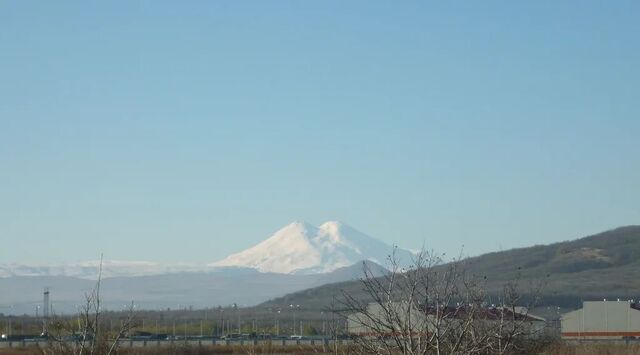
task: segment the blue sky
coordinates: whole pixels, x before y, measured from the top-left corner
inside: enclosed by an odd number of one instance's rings
[[[97,258],[102,251],[108,259],[202,262],[211,261],[253,245],[292,220],[304,220],[315,224],[338,219],[387,242],[410,248],[425,246],[454,255],[462,247],[469,254],[571,239],[619,226],[640,223],[640,42],[640,3],[636,1],[454,1],[441,3],[417,1],[191,1],[1,1],[0,12],[0,262],[62,262]]]

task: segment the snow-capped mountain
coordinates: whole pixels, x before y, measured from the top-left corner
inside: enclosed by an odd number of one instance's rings
[[[97,279],[100,261],[96,260],[75,263],[51,265],[42,265],[6,264],[0,264],[0,278],[16,276],[63,276],[74,277],[84,279]],[[128,261],[104,260],[102,266],[102,277],[106,278],[111,277],[127,277],[142,276],[166,274],[180,272],[189,272],[208,271],[209,268],[203,265],[177,264],[162,264],[153,262],[139,261]]]
[[[324,273],[365,260],[369,260],[385,266],[389,256],[393,251],[393,247],[369,236],[343,223],[331,221],[317,227],[305,222],[295,222],[288,225],[278,231],[266,240],[250,248],[208,265],[215,267],[245,267],[257,269],[262,272],[285,273],[301,273],[305,274]],[[413,253],[402,249],[396,249],[396,257],[402,261],[409,262]]]
[[[210,264],[166,264],[157,262],[104,260],[102,266],[102,278],[119,277],[130,277],[160,275],[190,272],[214,272],[235,273],[245,271],[268,273],[301,274],[314,274],[327,273],[340,268],[351,266],[364,260],[369,260],[384,266],[388,263],[388,255],[393,252],[393,247],[369,236],[341,222],[327,222],[317,227],[305,222],[294,222],[277,231],[273,236],[253,247],[239,253],[231,255],[224,259]],[[61,264],[33,265],[11,263],[7,264],[0,264],[0,278],[28,276],[62,276],[93,280],[97,279],[99,264],[97,260]],[[411,261],[411,252],[401,249],[396,249],[396,257],[406,262]]]

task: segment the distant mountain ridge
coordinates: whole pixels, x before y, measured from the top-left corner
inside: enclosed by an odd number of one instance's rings
[[[97,280],[100,261],[95,260],[81,262],[61,264],[39,265],[33,265],[12,263],[6,264],[0,264],[0,278],[6,277],[23,276],[61,276],[92,280]],[[140,261],[132,261],[104,260],[102,266],[102,275],[104,278],[117,277],[130,277],[156,275],[183,272],[199,272],[212,271],[204,265],[188,264],[163,264],[154,262]]]
[[[102,303],[107,310],[118,310],[133,300],[139,309],[183,309],[187,307],[202,308],[236,303],[243,306],[250,306],[284,294],[325,284],[357,279],[363,276],[363,261],[353,265],[335,270],[329,273],[308,275],[263,273],[253,269],[231,268],[208,272],[187,272],[151,275],[120,277],[109,277],[102,280],[101,287]],[[84,295],[95,286],[95,280],[64,276],[13,276],[0,278],[0,313],[16,314],[31,313],[36,306],[41,304],[43,287],[48,287],[51,292],[51,301],[55,308],[56,312],[69,313],[77,310],[77,305],[82,303]],[[375,275],[381,275],[388,271],[378,265],[366,260],[367,268],[373,271]]]
[[[329,283],[341,282],[362,278],[364,266],[376,275],[382,275],[388,271],[377,263],[383,263],[394,248],[341,223],[332,221],[316,227],[307,223],[297,222],[289,225],[277,232],[271,237],[248,251],[233,255],[220,262],[208,264],[166,264],[138,261],[133,262],[105,260],[102,265],[103,269],[101,288],[105,306],[114,309],[133,300],[142,308],[150,309],[163,308],[179,308],[188,305],[198,308],[235,303],[249,306],[288,293]],[[83,295],[92,288],[97,278],[99,261],[40,266],[11,264],[0,265],[0,313],[6,310],[12,313],[28,312],[41,302],[41,292],[44,287],[51,288],[51,297],[58,311],[69,312],[82,300]],[[399,254],[409,260],[411,255],[409,251],[398,250]]]
[[[394,249],[392,246],[371,237],[341,222],[332,221],[321,224],[317,227],[305,222],[295,222],[288,225],[276,232],[268,239],[250,248],[208,265],[215,267],[226,266],[254,268],[262,272],[267,272],[297,274],[313,274],[330,272],[342,267],[346,267],[362,260],[368,260],[381,265],[385,265],[389,255]],[[407,250],[396,248],[396,257],[407,262],[411,260],[412,253]]]
[[[341,222],[331,221],[317,227],[305,222],[294,222],[284,227],[262,242],[250,248],[210,264],[167,264],[154,262],[105,260],[102,265],[104,278],[148,276],[189,272],[212,272],[225,271],[230,272],[234,269],[252,269],[265,273],[302,274],[308,275],[328,273],[338,269],[351,266],[364,260],[368,260],[380,265],[386,264],[389,254],[393,251],[393,247],[369,236]],[[51,265],[0,264],[0,277],[25,276],[64,276],[85,279],[97,279],[99,260]],[[411,261],[412,252],[396,248],[396,255],[400,260]]]
[[[134,269],[129,262],[105,262],[104,303],[110,307],[129,303],[132,299],[143,308],[152,309],[159,307],[179,308],[189,304],[195,307],[209,307],[220,304],[237,303],[243,305],[252,305],[272,299],[259,307],[286,306],[290,304],[303,304],[309,308],[326,309],[343,291],[357,297],[362,297],[362,285],[354,280],[362,277],[364,265],[378,276],[388,272],[385,268],[372,262],[369,257],[358,260],[350,265],[325,273],[303,274],[308,268],[295,268],[290,274],[261,272],[256,269],[237,266],[182,266],[195,269],[179,272],[172,268],[170,273],[165,273],[153,263],[133,262]],[[490,253],[466,259],[467,271],[486,278],[489,293],[498,290],[506,281],[518,279],[523,286],[531,281],[544,280],[543,301],[545,305],[577,306],[581,300],[608,298],[613,299],[640,299],[640,283],[636,280],[640,270],[640,226],[628,226],[618,228],[575,240]],[[0,312],[22,313],[32,311],[41,301],[42,287],[50,286],[56,309],[60,310],[67,306],[72,310],[96,282],[82,278],[46,274],[38,276],[42,272],[57,273],[72,272],[95,279],[96,261],[65,269],[38,269],[39,267],[20,269],[28,276],[16,276],[16,264],[0,280]],[[351,249],[358,241],[349,230],[337,234],[342,242],[336,245],[348,244]],[[126,276],[113,276],[119,267],[130,274]],[[133,272],[162,272],[154,275],[130,275]],[[312,238],[316,234],[307,232],[304,238]],[[365,255],[367,249],[361,248],[358,255]],[[324,235],[320,238],[331,238],[333,235]],[[294,240],[302,236],[294,234]],[[0,267],[0,277],[4,270]]]
[[[634,225],[617,228],[575,240],[488,253],[465,260],[467,272],[486,278],[488,291],[498,294],[507,281],[516,280],[524,287],[530,282],[544,282],[542,303],[546,305],[557,305],[565,307],[574,307],[579,305],[581,300],[609,298],[610,299],[640,299],[640,283],[637,276],[640,272],[640,226]],[[266,306],[304,302],[319,308],[328,307],[335,298],[345,292],[357,297],[366,298],[359,281],[349,281],[337,284],[329,284],[283,296],[261,305]]]

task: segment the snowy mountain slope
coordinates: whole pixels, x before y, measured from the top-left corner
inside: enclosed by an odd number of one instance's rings
[[[184,308],[187,304],[197,308],[210,307],[214,304],[227,304],[254,305],[290,293],[331,283],[353,280],[363,277],[363,262],[359,262],[354,265],[323,274],[308,275],[261,273],[253,269],[231,268],[216,268],[215,271],[173,273],[141,276],[109,277],[102,280],[101,287],[102,304],[106,309],[118,310],[133,300],[140,309],[149,309]],[[41,304],[43,287],[48,287],[51,292],[51,300],[56,312],[66,313],[77,312],[77,304],[82,304],[85,294],[95,288],[95,281],[83,277],[46,276],[20,276],[0,277],[0,313],[11,314],[30,314],[36,306]],[[382,275],[388,271],[378,265],[367,262],[368,269],[376,275]]]
[[[33,265],[17,264],[13,263],[9,264],[0,264],[0,278],[18,276],[60,276],[73,277],[83,279],[97,279],[99,264],[98,260],[74,263],[51,265]],[[177,264],[173,265],[142,261],[129,261],[103,260],[102,275],[104,278],[115,277],[128,277],[166,274],[180,272],[191,272],[208,271],[209,268],[203,265]]]
[[[351,265],[362,260],[370,260],[382,265],[387,264],[388,257],[393,251],[393,247],[369,236],[341,222],[327,222],[317,227],[305,222],[295,222],[286,226],[264,241],[250,248],[221,260],[208,265],[215,267],[245,267],[254,268],[262,272],[311,274],[328,272]],[[398,248],[395,255],[406,262],[411,259],[411,252]]]
[[[272,237],[253,247],[214,263],[206,264],[167,264],[155,262],[104,260],[102,278],[148,276],[192,272],[214,272],[237,273],[257,270],[261,272],[307,274],[325,273],[366,260],[372,261],[381,265],[386,265],[389,254],[393,251],[393,247],[366,235],[347,225],[340,222],[327,222],[318,227],[302,222],[295,222],[276,232]],[[73,262],[62,264],[32,265],[11,263],[7,264],[0,264],[0,278],[27,276],[62,276],[93,280],[97,279],[99,260]],[[398,249],[396,253],[403,261],[410,261],[411,253],[405,250]]]

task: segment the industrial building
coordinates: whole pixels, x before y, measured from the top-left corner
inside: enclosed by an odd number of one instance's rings
[[[624,340],[640,338],[640,304],[630,301],[605,301],[585,301],[582,308],[565,314],[561,318],[561,335],[564,340]]]
[[[460,323],[472,319],[479,324],[483,324],[484,328],[497,328],[502,323],[501,329],[506,330],[517,327],[529,337],[537,337],[545,335],[546,327],[545,319],[529,313],[527,309],[523,307],[512,308],[491,306],[478,309],[471,306],[451,306],[438,308],[409,306],[404,302],[392,302],[384,306],[376,303],[369,303],[364,312],[355,312],[347,317],[348,325],[348,331],[351,335],[380,337],[404,332],[425,335],[433,331],[436,323],[435,314],[439,313],[443,328],[445,322]]]

